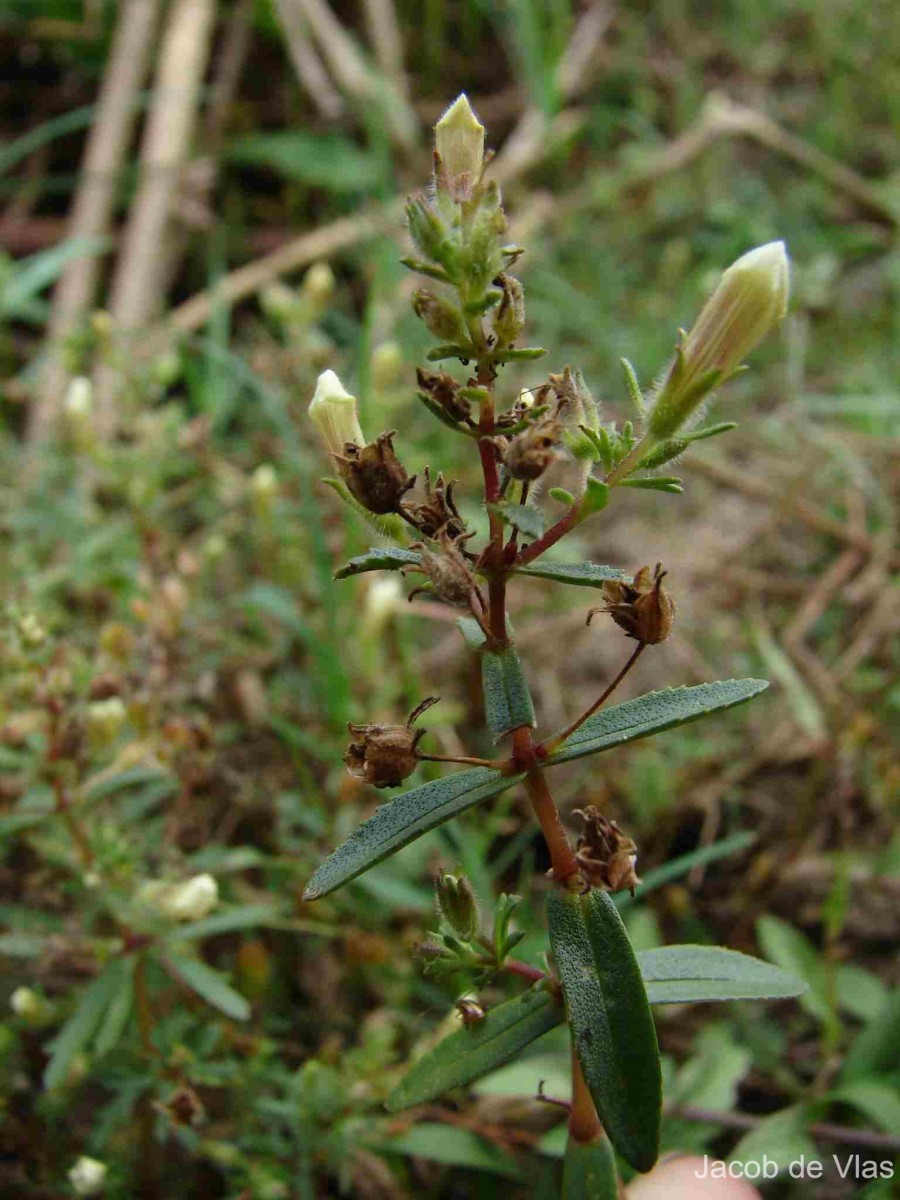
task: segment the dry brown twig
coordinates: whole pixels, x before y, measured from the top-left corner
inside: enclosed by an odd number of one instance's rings
[[[280,23],[286,46],[298,83],[321,114],[328,119],[334,119],[344,114],[346,106],[342,97],[335,87],[319,55],[310,41],[306,24],[299,6],[294,0],[274,0],[275,12]]]
[[[418,124],[411,106],[394,82],[381,76],[370,68],[353,39],[346,31],[324,0],[282,0],[294,4],[301,14],[327,62],[335,81],[355,103],[365,105],[376,104],[381,110],[391,139],[397,147],[407,152],[414,148],[418,140]]]
[[[69,238],[95,238],[109,232],[124,159],[138,113],[139,99],[150,61],[163,0],[126,0],[121,9],[81,167],[78,184],[66,232]],[[68,263],[55,290],[47,341],[47,360],[38,397],[31,414],[30,438],[37,443],[44,438],[52,425],[67,378],[61,356],[64,341],[88,314],[95,299],[101,261],[97,255],[86,255]]]

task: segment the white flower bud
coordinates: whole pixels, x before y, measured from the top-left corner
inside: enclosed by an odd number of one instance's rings
[[[103,1189],[108,1169],[107,1164],[88,1156],[81,1156],[69,1171],[68,1177],[77,1196],[88,1197],[98,1195]]]
[[[72,379],[65,394],[64,401],[64,409],[68,417],[74,420],[88,418],[91,414],[93,407],[93,388],[90,379],[84,376],[79,376]]]
[[[359,423],[356,398],[348,393],[333,370],[325,370],[318,378],[316,390],[308,411],[330,454],[342,455],[347,442],[361,447],[365,445],[365,439]]]
[[[766,244],[745,254],[727,269],[680,348],[677,358],[671,367],[649,418],[648,427],[650,434],[657,439],[671,436],[684,422],[714,384],[726,379],[740,367],[744,359],[785,315],[789,295],[790,269],[784,243],[780,241]]]
[[[311,266],[304,277],[301,287],[302,293],[312,305],[313,311],[317,315],[326,308],[335,291],[335,277],[329,264],[325,262],[318,262]]]
[[[442,171],[452,191],[466,193],[480,178],[484,157],[485,129],[478,121],[464,92],[445,113],[435,127],[436,149],[441,161]]]
[[[211,874],[205,873],[193,877],[183,883],[165,887],[156,898],[157,907],[167,916],[176,921],[193,921],[203,919],[213,911],[217,904],[219,896],[217,882]]]
[[[377,642],[391,616],[396,613],[404,601],[403,589],[395,574],[386,574],[377,578],[369,585],[365,597],[362,628],[364,636],[369,640]]]
[[[374,389],[378,391],[386,390],[397,383],[399,374],[403,364],[403,352],[396,341],[388,341],[375,346],[371,358],[371,378]]]
[[[46,1006],[41,996],[31,988],[22,986],[15,989],[10,998],[10,1006],[14,1014],[20,1017],[28,1023],[38,1023],[46,1010]]]
[[[278,478],[276,470],[271,464],[265,463],[257,467],[251,477],[251,488],[255,499],[262,503],[269,503],[278,491]]]
[[[280,322],[286,322],[298,312],[298,296],[293,290],[279,280],[266,286],[260,293],[260,300],[261,306],[267,315]]]
[[[113,742],[125,722],[127,715],[125,705],[120,697],[114,696],[93,702],[86,707],[86,725],[91,742],[96,747],[108,746]]]

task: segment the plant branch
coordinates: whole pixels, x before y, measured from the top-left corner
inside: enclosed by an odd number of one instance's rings
[[[527,726],[523,726],[513,732],[513,762],[517,768],[527,770],[525,786],[549,850],[553,877],[564,886],[580,875],[580,869],[564,827],[558,810],[539,764],[539,747],[534,746],[531,729]]]
[[[585,1144],[596,1140],[603,1131],[593,1100],[587,1086],[573,1039],[571,1048],[572,1064],[572,1103],[569,1116],[568,1129],[570,1138],[575,1142]]]
[[[639,642],[618,674],[593,704],[565,730],[548,741],[542,744],[542,748],[548,755],[561,745],[585,723],[606,701],[615,691],[630,671],[647,645],[645,642]]]

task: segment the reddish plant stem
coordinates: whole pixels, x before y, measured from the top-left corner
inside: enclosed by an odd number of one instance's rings
[[[601,695],[587,710],[562,732],[542,744],[542,749],[546,754],[550,754],[561,745],[589,719],[605,702],[619,686],[634,665],[647,644],[640,641],[621,670]]]
[[[540,969],[519,960],[511,959],[506,959],[503,964],[503,969],[508,972],[516,975],[531,982],[538,982],[547,978],[546,973]]]
[[[577,502],[553,525],[539,538],[523,549],[518,555],[515,565],[521,567],[532,562],[574,528],[578,523],[579,510]]]
[[[513,762],[518,769],[527,771],[525,786],[549,850],[554,878],[564,886],[580,873],[580,869],[538,759],[531,730],[527,725],[513,732]]]
[[[583,1144],[592,1142],[601,1136],[603,1130],[584,1077],[579,1059],[573,1042],[572,1049],[572,1101],[568,1125],[569,1134],[573,1141]]]

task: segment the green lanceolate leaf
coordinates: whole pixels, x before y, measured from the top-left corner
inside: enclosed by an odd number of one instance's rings
[[[525,575],[549,579],[562,583],[593,588],[601,588],[605,582],[627,580],[632,579],[627,573],[615,567],[586,562],[575,564],[565,564],[550,562],[540,562],[534,565],[522,568],[516,571],[516,575]]]
[[[249,1002],[229,984],[223,974],[198,959],[172,953],[164,961],[166,968],[173,976],[211,1005],[233,1019],[246,1020],[250,1015],[251,1010]]]
[[[479,767],[427,783],[403,794],[381,807],[351,835],[349,839],[329,856],[316,872],[305,889],[304,899],[312,900],[328,894],[432,829],[483,800],[499,794],[522,779],[523,775],[503,775],[498,771]]]
[[[419,564],[421,557],[418,552],[394,547],[372,547],[363,554],[353,558],[335,573],[334,578],[338,580],[379,569],[398,570],[405,566]]]
[[[561,1200],[618,1200],[619,1195],[618,1176],[614,1151],[608,1138],[602,1133],[591,1143],[577,1143],[570,1137],[567,1142],[564,1161]]]
[[[787,998],[799,995],[808,988],[804,981],[762,960],[726,948],[697,945],[677,945],[640,952],[637,958],[650,1003],[687,1003],[696,1002]]]
[[[511,731],[526,725],[533,728],[536,722],[532,700],[519,657],[514,647],[508,646],[499,652],[482,650],[482,683],[486,720],[495,743]]]
[[[44,1074],[44,1084],[50,1090],[64,1081],[74,1058],[84,1050],[99,1028],[107,1010],[120,988],[123,966],[121,960],[113,960],[87,988],[78,1006],[54,1039],[52,1055]]]
[[[472,1026],[460,1028],[419,1059],[387,1099],[386,1106],[392,1112],[433,1100],[454,1088],[467,1085],[507,1062],[527,1046],[562,1021],[562,1007],[548,991],[535,988],[490,1010],[483,1020]]]
[[[513,1179],[520,1178],[520,1167],[509,1154],[469,1130],[453,1127],[441,1122],[424,1122],[414,1126],[394,1137],[382,1140],[371,1147],[379,1151],[402,1154],[409,1157],[422,1158],[452,1166],[498,1174]]]
[[[587,755],[601,752],[616,746],[693,721],[713,711],[730,708],[743,703],[765,690],[767,681],[752,679],[722,681],[649,693],[628,702],[603,710],[587,721],[557,750],[547,759],[547,765],[568,761]]]
[[[134,999],[134,979],[136,960],[134,956],[116,960],[115,984],[113,988],[93,1044],[93,1049],[99,1058],[108,1053],[115,1048],[126,1030],[132,1012]]]
[[[579,1060],[599,1116],[613,1146],[638,1171],[649,1171],[658,1155],[662,1095],[661,1073],[656,1035],[641,972],[619,914],[607,893],[595,889],[583,896],[552,894],[548,897],[548,917],[551,946],[563,988],[568,1018]]]

